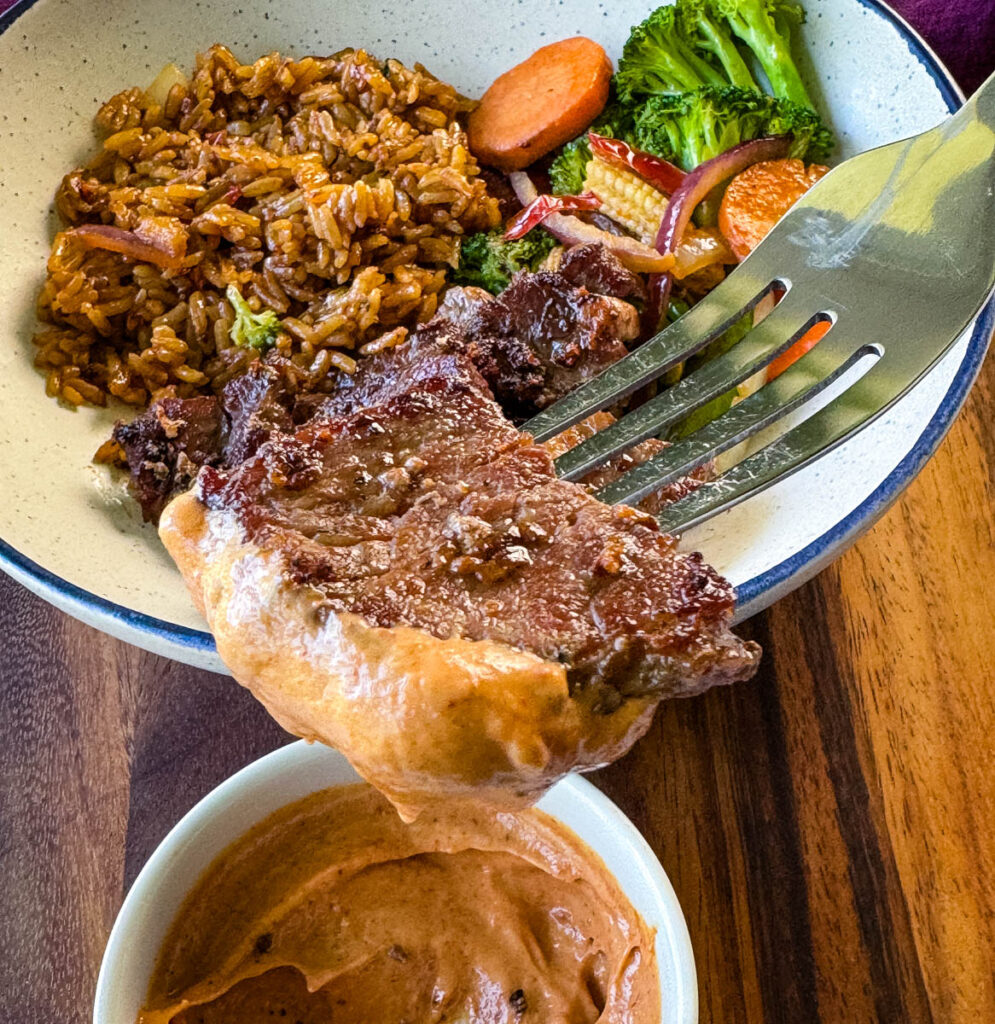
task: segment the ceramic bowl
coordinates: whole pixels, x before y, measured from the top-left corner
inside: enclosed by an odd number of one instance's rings
[[[129,891],[112,930],[98,975],[93,1024],[132,1024],[136,1021],[162,941],[186,894],[217,855],[252,826],[285,805],[326,788],[360,781],[344,757],[331,749],[298,741],[259,759],[217,787],[182,818],[153,853]],[[687,928],[673,888],[649,846],[617,806],[585,780],[574,776],[555,785],[537,806],[569,828],[600,857],[634,907],[655,932],[662,1005],[661,1024],[694,1024],[697,1020],[697,991],[693,955]]]
[[[209,633],[151,527],[142,527],[133,506],[89,461],[122,409],[67,411],[45,396],[42,379],[31,366],[34,305],[54,227],[51,200],[61,176],[84,158],[93,145],[91,122],[100,102],[128,85],[150,82],[168,60],[189,68],[196,50],[223,40],[247,60],[275,48],[297,54],[331,52],[347,45],[363,46],[379,56],[421,62],[468,94],[479,94],[496,75],[547,41],[581,32],[601,41],[616,58],[630,28],[652,9],[652,0],[564,0],[542,6],[514,0],[419,0],[406,4],[243,0],[235,2],[90,0],[83,18],[78,0],[24,0],[0,19],[0,536],[0,566],[43,597],[99,628],[158,653],[223,671]],[[780,484],[690,533],[684,538],[739,587],[741,617],[756,611],[811,576],[871,525],[917,473],[947,430],[979,367],[995,317],[990,305],[942,362],[891,412],[855,438]],[[878,0],[805,0],[809,18],[801,34],[802,70],[837,131],[841,157],[930,128],[959,104],[961,98],[949,75],[911,29]]]

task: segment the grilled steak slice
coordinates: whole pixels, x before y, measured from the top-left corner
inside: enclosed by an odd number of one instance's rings
[[[230,470],[205,467],[194,490],[169,505],[159,530],[210,623],[225,662],[289,729],[339,746],[360,771],[410,814],[434,797],[484,790],[530,800],[567,771],[617,758],[644,731],[658,700],[745,678],[755,669],[759,650],[729,633],[733,589],[695,555],[680,554],[651,517],[630,508],[602,506],[578,486],[556,479],[549,454],[511,426],[468,357],[428,343],[380,359],[380,372],[354,381],[350,397],[290,433],[274,433],[245,463]]]
[[[141,506],[145,521],[156,522],[169,499],[190,487],[201,465],[212,463],[219,458],[226,426],[220,402],[211,395],[191,399],[167,398],[156,403],[129,424],[117,423],[112,437],[122,447],[129,466],[132,493]]]
[[[645,286],[641,277],[624,266],[613,253],[601,245],[592,243],[570,247],[564,252],[556,271],[575,287],[584,288],[593,293],[623,299],[646,300]]]
[[[489,385],[498,402],[511,419],[520,423],[627,354],[627,342],[636,338],[639,327],[636,308],[618,298],[576,287],[560,272],[544,272],[516,274],[511,283],[497,298],[482,299],[468,288],[446,300],[439,315],[458,326],[465,351]],[[580,269],[582,260],[573,265]]]

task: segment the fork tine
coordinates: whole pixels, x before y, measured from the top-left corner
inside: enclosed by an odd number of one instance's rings
[[[556,460],[557,473],[564,479],[577,480],[607,460],[649,437],[658,435],[669,426],[680,421],[696,409],[739,384],[795,343],[821,315],[802,310],[803,299],[789,292],[767,317],[726,353],[712,360],[662,393],[565,453]]]
[[[771,425],[813,398],[840,377],[866,353],[872,351],[871,346],[855,345],[841,334],[836,338],[834,330],[810,352],[771,382],[684,440],[674,444],[604,487],[595,496],[604,503],[634,503],[685,476],[700,466]]]
[[[658,518],[663,529],[671,533],[680,533],[741,502],[801,468],[840,444],[889,409],[916,382],[912,380],[906,388],[898,390],[883,358],[858,381],[818,412],[759,451],[686,497],[665,508]]]
[[[607,408],[656,379],[715,339],[757,303],[770,289],[773,280],[746,274],[741,267],[737,274],[731,275],[682,317],[636,350],[528,421],[522,428],[540,442],[556,435],[598,410]]]

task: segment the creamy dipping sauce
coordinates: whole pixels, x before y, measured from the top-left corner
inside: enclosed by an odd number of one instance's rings
[[[164,942],[138,1024],[329,1024],[392,1024],[534,1022],[565,1024],[658,1024],[662,1011],[653,936],[595,853],[556,821],[536,810],[507,813],[458,804],[405,825],[388,802],[368,785],[323,790],[286,807],[261,822],[217,858],[187,897]]]

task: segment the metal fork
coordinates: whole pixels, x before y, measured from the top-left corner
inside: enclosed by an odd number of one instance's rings
[[[643,439],[660,436],[705,403],[739,385],[792,346],[818,320],[832,323],[825,337],[786,371],[716,419],[600,490],[596,497],[610,503],[636,501],[683,476],[803,406],[869,354],[877,357],[871,368],[819,411],[685,498],[669,506],[660,517],[664,529],[679,533],[762,491],[851,437],[889,409],[937,363],[976,315],[995,284],[995,75],[953,116],[927,133],[860,154],[835,168],[807,192],[741,266],[690,311],[638,349],[530,420],[523,428],[542,442],[600,409],[608,409],[706,347],[776,287],[786,292],[774,309],[735,346],[555,460],[559,475],[574,481]]]

